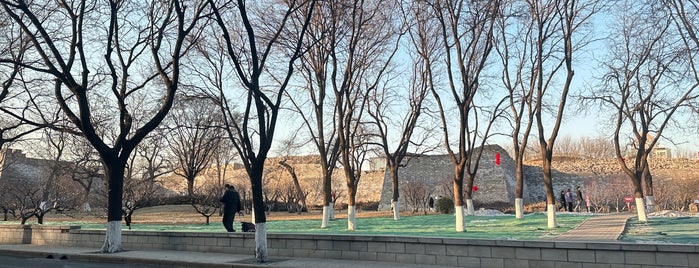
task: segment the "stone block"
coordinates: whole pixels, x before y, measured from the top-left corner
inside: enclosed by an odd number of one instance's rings
[[[658,264],[675,266],[684,267],[688,266],[689,264],[688,254],[684,253],[675,253],[663,252],[659,252],[655,254],[656,256],[656,263]]]
[[[439,265],[446,266],[455,267],[458,265],[458,261],[457,256],[437,256],[436,259],[436,264]]]
[[[574,262],[591,262],[591,263],[595,262],[595,251],[591,250],[583,250],[569,249],[568,252],[568,260]]]
[[[313,250],[317,249],[316,245],[316,241],[315,240],[311,240],[303,239],[305,240],[301,240],[301,248],[304,249],[309,249]]]
[[[328,240],[318,240],[316,241],[317,249],[332,249],[332,241]]]
[[[350,241],[333,241],[333,244],[332,249],[335,250],[345,251],[346,250],[350,250]]]
[[[600,263],[613,264],[621,264],[625,263],[625,257],[624,252],[620,251],[599,250],[595,250],[595,258],[596,262]]]
[[[340,259],[342,255],[342,251],[336,250],[326,250],[325,253],[325,258],[330,259]]]
[[[415,257],[415,263],[417,264],[432,265],[436,265],[436,258],[438,258],[434,255],[417,254]]]
[[[610,264],[596,263],[582,263],[582,268],[609,268],[610,266]]]
[[[515,256],[517,259],[532,260],[541,260],[541,250],[537,248],[515,248]]]
[[[301,240],[297,239],[287,239],[286,242],[285,248],[290,249],[302,248],[301,247]]]
[[[468,250],[468,256],[477,257],[491,257],[491,247],[487,246],[467,246]]]
[[[350,248],[352,251],[361,252],[367,252],[368,250],[368,243],[370,242],[361,241],[359,242],[351,242],[350,244]]]
[[[359,260],[370,261],[376,261],[377,259],[378,253],[376,252],[358,252],[358,256]]]
[[[467,256],[468,252],[468,246],[464,245],[446,245],[446,255],[451,256]]]
[[[386,245],[386,252],[393,253],[405,253],[405,244],[403,243],[391,242],[387,242]]]
[[[628,264],[656,265],[655,257],[655,254],[652,252],[648,252],[628,251],[630,252],[625,252],[625,263]]]
[[[504,259],[496,258],[481,258],[481,267],[484,268],[505,268],[504,263]]]
[[[493,247],[491,250],[491,254],[493,258],[514,259],[516,255],[515,254],[515,248],[509,247]]]
[[[428,244],[426,245],[425,246],[425,254],[440,255],[445,255],[446,253],[446,246],[444,245],[432,244]]]
[[[412,254],[425,254],[425,246],[424,244],[420,244],[408,243],[409,244],[405,244],[405,253]]]
[[[386,253],[379,252],[377,255],[376,261],[391,262],[395,262],[396,260],[396,254],[392,253]]]
[[[368,242],[367,245],[368,248],[366,249],[370,252],[386,252],[386,243],[384,242]]]
[[[692,254],[688,254],[688,265],[691,267],[699,267],[699,253],[696,253]]]
[[[457,266],[462,267],[480,267],[480,258],[476,257],[462,256],[457,256]]]
[[[341,256],[342,260],[343,259],[355,260],[359,258],[359,256],[358,252],[350,251],[342,251]]]
[[[542,260],[561,261],[567,261],[568,259],[568,251],[565,249],[541,249],[541,258]]]
[[[504,266],[507,267],[512,267],[523,268],[530,267],[529,264],[529,260],[513,259],[505,259],[504,262]]]
[[[540,268],[555,268],[556,261],[546,260],[529,260],[529,267],[535,268],[533,267]]]
[[[401,263],[415,264],[416,262],[416,256],[415,254],[397,253],[399,254],[395,254],[396,260],[396,262]]]
[[[555,263],[555,267],[558,268],[582,268],[582,263],[578,262],[568,262],[558,261]],[[532,268],[534,268],[533,266]]]

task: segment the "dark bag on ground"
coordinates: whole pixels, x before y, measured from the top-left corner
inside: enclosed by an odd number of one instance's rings
[[[249,222],[241,222],[241,227],[243,232],[255,232],[255,225],[253,223]]]

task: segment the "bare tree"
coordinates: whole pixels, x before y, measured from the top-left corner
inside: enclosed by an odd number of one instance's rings
[[[178,165],[174,173],[186,179],[187,183],[187,194],[191,197],[194,193],[194,188],[195,180],[199,174],[210,168],[211,159],[216,155],[217,148],[221,146],[224,137],[224,133],[221,128],[221,118],[217,112],[217,106],[210,99],[197,97],[194,97],[183,97],[178,100],[170,113],[168,125],[169,129],[165,136],[174,157],[176,157]]]
[[[112,253],[121,250],[121,226],[124,171],[128,160],[135,148],[164,118],[170,109],[179,84],[180,74],[180,57],[189,49],[187,42],[197,38],[187,38],[199,19],[203,5],[181,1],[154,2],[136,1],[109,1],[107,5],[99,5],[85,0],[58,4],[51,1],[35,1],[28,3],[24,1],[1,0],[0,4],[16,27],[16,31],[22,31],[32,44],[32,61],[18,63],[24,68],[30,70],[36,75],[44,75],[53,78],[54,98],[66,116],[98,152],[103,162],[109,187],[107,229],[105,242],[100,251]],[[98,130],[93,112],[95,106],[108,107],[113,113],[115,125],[108,125],[113,131]],[[194,12],[185,12],[186,6],[194,6]],[[150,96],[152,102],[142,102]]]
[[[291,1],[280,3],[273,1],[262,1],[253,3],[239,0],[234,3],[228,2],[219,3],[209,0],[218,28],[211,30],[217,35],[222,33],[221,39],[226,52],[226,57],[234,69],[244,93],[240,103],[233,103],[222,86],[214,87],[218,92],[215,96],[224,115],[225,128],[242,161],[251,183],[254,214],[256,227],[255,238],[255,256],[259,263],[267,261],[266,218],[264,211],[262,179],[266,159],[273,141],[282,99],[293,73],[294,62],[300,57],[305,33],[315,5],[315,0],[305,1]],[[293,32],[284,32],[293,21],[302,24]],[[269,69],[270,61],[278,61],[279,69]],[[243,112],[235,113],[238,104]],[[271,85],[267,85],[264,81],[270,81]]]
[[[444,70],[447,74],[447,89],[442,92],[436,84],[435,67],[430,67],[430,89],[436,100],[440,119],[444,143],[448,154],[454,166],[453,187],[453,199],[456,213],[455,228],[457,232],[465,232],[464,209],[463,204],[465,192],[470,201],[473,178],[470,174],[466,190],[463,185],[465,173],[475,174],[482,150],[470,150],[476,147],[481,139],[480,145],[484,143],[488,134],[478,133],[478,109],[482,109],[476,103],[476,96],[481,85],[480,77],[488,62],[488,57],[493,47],[493,30],[500,3],[499,1],[477,2],[464,2],[436,1],[429,5],[439,26],[438,31],[439,41],[444,52],[443,59],[445,63]],[[451,102],[458,115],[458,120],[453,129],[448,116]],[[451,137],[456,133],[457,143],[452,143]],[[453,145],[458,149],[453,151]]]
[[[331,88],[332,82],[330,78],[335,65],[331,64],[330,58],[332,50],[338,45],[337,35],[344,30],[344,26],[334,22],[341,13],[334,11],[334,1],[320,1],[312,17],[307,30],[305,52],[298,62],[300,71],[300,75],[303,79],[303,85],[299,87],[299,94],[293,94],[290,101],[301,118],[312,143],[317,149],[320,159],[321,174],[320,178],[323,204],[323,216],[321,222],[321,228],[327,228],[332,217],[334,207],[332,180],[339,155],[337,136],[337,125],[334,107],[333,96]]]
[[[205,224],[208,225],[210,224],[210,217],[216,213],[217,211],[221,209],[220,196],[222,187],[211,182],[207,181],[200,186],[196,188],[191,198],[191,204],[197,213],[203,216],[206,220]]]
[[[648,205],[653,206],[652,179],[648,159],[674,114],[687,104],[688,100],[697,96],[692,94],[698,84],[695,80],[690,87],[678,87],[687,76],[686,56],[690,53],[686,46],[677,46],[679,36],[674,33],[671,10],[654,6],[648,3],[626,3],[621,6],[617,15],[621,25],[610,33],[610,47],[611,61],[605,61],[606,72],[603,85],[593,92],[586,99],[598,102],[602,106],[612,108],[615,123],[613,140],[616,157],[622,170],[633,184],[635,200],[639,221],[647,221],[645,208],[643,182],[647,184],[646,192]]]
[[[531,71],[531,76],[530,86],[535,88],[533,96],[533,108],[542,163],[543,182],[547,200],[548,228],[554,228],[558,226],[555,216],[555,194],[553,190],[553,177],[551,171],[551,164],[555,143],[562,123],[567,101],[574,75],[573,61],[575,53],[590,41],[585,32],[585,26],[594,14],[598,12],[602,6],[602,2],[595,0],[584,1],[570,0],[551,0],[542,2],[529,2],[528,8],[533,17],[536,34],[534,38],[536,53]],[[563,79],[563,83],[557,92],[555,79]],[[550,129],[546,130],[547,125]]]
[[[332,47],[330,58],[333,68],[331,76],[332,86],[335,97],[335,107],[339,148],[340,155],[339,160],[344,172],[348,197],[348,230],[356,230],[356,211],[355,202],[357,187],[361,177],[362,167],[368,148],[368,143],[371,135],[370,130],[363,120],[370,94],[386,83],[390,78],[387,74],[391,66],[391,61],[397,50],[398,43],[396,30],[393,24],[394,20],[393,7],[389,6],[392,2],[356,1],[350,4],[336,3],[332,8],[341,15],[337,17],[335,23],[345,26],[345,30],[330,38],[336,38],[338,43]]]
[[[410,68],[410,78],[409,85],[401,85],[397,88],[386,86],[379,87],[371,94],[367,107],[368,112],[379,150],[378,155],[383,155],[386,161],[386,166],[391,178],[393,195],[392,199],[394,220],[400,220],[400,204],[399,200],[400,194],[398,172],[399,167],[405,165],[404,160],[408,153],[409,146],[413,146],[416,155],[435,149],[426,145],[430,132],[414,133],[421,130],[418,124],[424,109],[423,103],[429,94],[429,84],[427,69],[434,59],[434,55],[438,49],[437,44],[432,38],[428,37],[429,27],[435,27],[425,22],[425,5],[415,1],[411,6],[402,7],[404,24],[409,32],[412,45],[417,52],[411,55],[413,65]],[[394,128],[400,129],[395,138],[392,132]],[[423,22],[412,24],[412,20],[423,20]],[[402,97],[407,90],[407,96]],[[407,87],[406,91],[403,87]]]

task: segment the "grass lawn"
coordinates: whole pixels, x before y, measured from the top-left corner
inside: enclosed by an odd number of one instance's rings
[[[648,222],[644,223],[640,222],[635,218],[630,219],[627,225],[627,232],[622,236],[621,240],[626,242],[645,243],[680,243],[699,244],[699,217],[659,217],[655,218],[649,218]]]
[[[268,233],[296,233],[319,234],[361,234],[403,236],[453,237],[466,238],[530,240],[540,240],[554,237],[576,227],[584,220],[592,216],[581,214],[560,214],[556,216],[560,227],[553,229],[547,229],[547,219],[545,213],[534,213],[525,215],[524,219],[518,220],[513,215],[497,216],[466,216],[466,232],[454,232],[454,215],[435,214],[404,216],[398,221],[394,221],[392,217],[382,216],[357,219],[357,231],[347,231],[347,220],[343,218],[331,221],[329,227],[324,229],[320,228],[321,221],[317,219],[283,220],[272,220],[267,222]],[[210,225],[200,224],[174,224],[136,223],[132,225],[132,230],[199,232],[225,232],[219,217],[212,217]],[[89,222],[54,222],[46,222],[46,225],[80,225],[84,229],[105,229],[105,223]],[[240,226],[237,222],[234,226],[240,232]],[[250,218],[244,217],[247,222]]]

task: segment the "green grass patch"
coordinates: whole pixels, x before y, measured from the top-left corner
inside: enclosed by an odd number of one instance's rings
[[[659,217],[649,218],[647,222],[639,222],[637,216],[630,219],[627,225],[627,231],[622,235],[621,240],[626,242],[645,243],[669,243],[692,244],[699,244],[699,217]]]
[[[328,228],[320,229],[321,220],[294,220],[272,221],[267,222],[268,233],[331,234],[356,234],[402,236],[443,237],[520,240],[537,240],[551,238],[568,231],[576,227],[592,215],[560,214],[556,216],[560,228],[547,229],[547,219],[544,213],[527,214],[523,219],[516,219],[513,215],[501,216],[466,216],[466,232],[455,232],[455,219],[453,215],[437,214],[413,216],[404,216],[398,222],[389,217],[357,218],[357,231],[347,231],[347,219],[338,219],[330,222]],[[132,230],[147,231],[198,232],[226,232],[219,221],[212,221],[211,225],[197,224],[132,224]],[[82,229],[105,229],[105,224],[73,222],[49,222],[45,225],[80,225]],[[240,225],[236,221],[236,230],[240,231]]]

